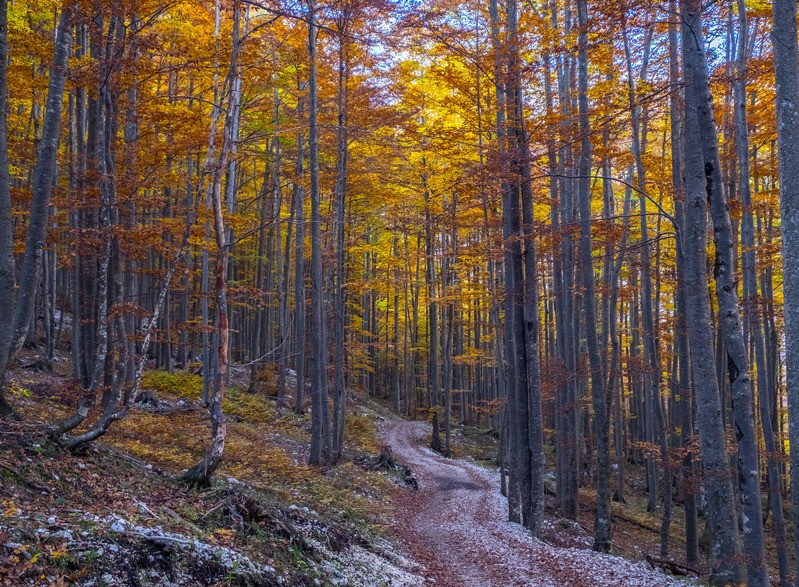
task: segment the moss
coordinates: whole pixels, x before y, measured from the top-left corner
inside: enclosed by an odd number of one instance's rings
[[[142,375],[141,387],[144,389],[151,389],[160,393],[197,401],[201,399],[203,387],[203,381],[201,376],[183,371],[179,371],[171,373],[164,371],[148,371]]]
[[[379,453],[381,448],[381,444],[377,430],[373,420],[365,415],[355,413],[351,413],[346,415],[345,432],[345,444],[348,446],[354,446],[358,449],[368,453]]]

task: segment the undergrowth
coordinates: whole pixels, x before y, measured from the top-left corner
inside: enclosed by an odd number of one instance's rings
[[[190,492],[177,480],[181,471],[199,461],[210,439],[209,417],[201,402],[202,378],[187,372],[147,371],[142,378],[142,389],[154,392],[155,405],[139,406],[109,431],[83,461],[62,451],[43,434],[20,445],[0,444],[0,462],[21,451],[36,456],[22,474],[33,487],[49,483],[48,496],[29,502],[30,510],[58,511],[62,508],[85,509],[101,515],[117,511],[124,515],[146,518],[137,503],[163,504],[172,513],[155,512],[185,532],[200,533],[205,540],[258,553],[268,552],[267,563],[291,572],[309,573],[312,566],[289,536],[278,536],[263,524],[232,525],[229,512],[213,510],[211,494]],[[288,409],[278,412],[272,399],[234,387],[229,389],[224,405],[228,421],[228,434],[223,463],[217,477],[247,483],[273,508],[299,507],[316,512],[324,519],[348,529],[353,536],[383,535],[381,518],[392,486],[382,473],[364,470],[353,461],[378,454],[381,446],[374,415],[360,409],[346,417],[344,458],[337,466],[324,469],[306,465],[310,436],[310,417],[305,414],[295,414]],[[72,412],[75,398],[65,394],[44,394],[18,405],[27,422],[50,423]],[[25,491],[25,483],[13,479],[0,467],[0,494],[5,509],[20,507],[19,493]],[[49,566],[71,572],[87,566],[86,554],[54,552],[45,553]],[[48,468],[56,472],[57,480],[48,477]]]

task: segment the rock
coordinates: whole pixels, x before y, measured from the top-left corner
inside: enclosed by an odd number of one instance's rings
[[[544,474],[543,479],[545,492],[552,495],[556,494],[556,478],[554,472],[548,472]]]
[[[47,524],[52,526],[53,525],[56,523],[57,519],[55,516],[50,516],[47,520]]]
[[[126,524],[124,520],[119,519],[115,521],[114,521],[112,525],[111,526],[111,530],[114,532],[121,533],[126,531]]]

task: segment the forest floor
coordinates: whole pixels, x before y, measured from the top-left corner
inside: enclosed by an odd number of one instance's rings
[[[449,587],[540,586],[685,586],[685,582],[648,567],[644,562],[635,563],[617,556],[596,553],[590,550],[580,528],[566,532],[569,523],[547,518],[544,525],[543,540],[533,539],[520,525],[508,522],[506,501],[500,494],[498,473],[462,459],[447,459],[424,446],[430,428],[426,423],[391,420],[384,428],[383,439],[391,448],[397,461],[411,468],[420,485],[419,492],[401,492],[395,500],[396,533],[413,558],[425,565],[427,575],[436,585]],[[546,542],[548,537],[562,541],[564,533],[571,533],[575,547],[556,546]]]
[[[496,439],[488,430],[472,427],[453,428],[453,458],[444,458],[426,447],[431,427],[426,423],[400,420],[367,394],[349,392],[345,458],[334,468],[307,467],[310,415],[277,410],[268,385],[249,395],[245,369],[234,380],[224,406],[229,424],[225,461],[210,492],[189,491],[176,477],[202,455],[209,434],[207,413],[199,400],[203,381],[189,372],[147,371],[142,385],[156,401],[138,406],[84,455],[70,455],[53,442],[45,426],[72,412],[81,391],[70,380],[67,360],[61,360],[53,374],[21,368],[10,373],[6,384],[26,423],[0,425],[0,586],[42,585],[198,587],[242,585],[469,586],[686,585],[681,581],[645,565],[643,552],[657,552],[657,514],[645,513],[638,486],[632,484],[627,506],[614,505],[614,551],[628,558],[596,554],[590,551],[591,493],[582,489],[580,522],[557,519],[549,507],[541,541],[532,539],[521,526],[509,523],[495,465]],[[418,492],[406,487],[395,471],[373,470],[382,443],[390,445],[397,460],[409,467],[421,486]]]
[[[186,372],[147,371],[143,386],[155,401],[137,405],[127,417],[81,455],[70,454],[53,441],[47,426],[72,412],[80,391],[70,380],[66,361],[58,361],[55,374],[21,368],[10,373],[7,381],[11,399],[25,422],[0,422],[0,587],[131,587],[275,587],[286,586],[413,587],[425,584],[417,563],[401,555],[387,519],[393,493],[402,482],[393,471],[376,471],[369,465],[381,450],[376,424],[386,418],[382,407],[355,393],[350,399],[345,456],[336,467],[308,467],[306,463],[309,442],[310,415],[275,409],[275,401],[264,392],[246,394],[246,382],[235,380],[225,404],[229,425],[225,459],[209,490],[195,492],[179,480],[180,472],[201,456],[210,434],[207,412],[198,399],[203,385],[199,376]]]

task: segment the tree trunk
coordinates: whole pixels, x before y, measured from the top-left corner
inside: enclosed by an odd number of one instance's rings
[[[774,0],[772,39],[775,65],[777,126],[782,248],[783,280],[783,292],[799,292],[799,175],[796,171],[799,167],[799,44],[797,40],[797,4],[792,0]],[[799,304],[787,296],[784,301],[785,339],[785,360],[788,408],[788,429],[790,446],[799,447]],[[799,451],[793,450],[790,454],[791,493],[795,528],[799,527]],[[799,532],[794,531],[795,551],[795,582],[799,586]]]
[[[325,325],[321,230],[321,209],[319,179],[317,72],[317,57],[316,52],[319,27],[316,21],[316,9],[314,0],[308,0],[309,24],[308,52],[310,64],[309,73],[309,166],[311,193],[311,279],[312,283],[311,292],[312,313],[311,318],[311,360],[312,392],[312,421],[309,463],[315,465],[329,462],[331,457],[331,446],[328,399],[326,329]]]
[[[686,558],[689,565],[699,561],[699,544],[697,526],[697,501],[694,456],[689,449],[693,439],[693,391],[690,378],[690,353],[688,344],[686,319],[688,310],[685,286],[685,262],[684,247],[678,245],[676,259],[677,290],[676,299],[677,328],[675,343],[679,363],[678,372],[679,404],[682,447],[685,451],[681,466],[686,535]],[[684,160],[681,110],[682,104],[678,51],[678,17],[676,0],[670,0],[669,9],[672,16],[669,26],[669,73],[671,89],[669,104],[670,127],[672,140],[671,168],[674,196],[675,218],[678,234],[685,234],[685,194],[683,184],[683,174]]]
[[[684,130],[685,162],[684,185],[686,197],[685,230],[682,241],[686,263],[685,272],[688,336],[691,349],[701,452],[703,461],[707,504],[707,515],[711,544],[711,582],[717,586],[741,581],[740,551],[731,472],[726,449],[726,442],[719,385],[714,366],[713,337],[709,298],[707,291],[708,282],[706,253],[707,235],[706,231],[708,186],[705,171],[702,135],[698,110],[709,105],[703,102],[704,95],[699,87],[704,61],[704,45],[698,0],[681,0],[682,34],[682,46],[685,71],[685,111]]]
[[[24,255],[19,270],[20,277],[13,320],[14,340],[10,352],[12,356],[18,352],[26,339],[33,314],[35,299],[41,275],[40,265],[49,215],[49,201],[56,178],[57,168],[56,164],[61,132],[61,118],[64,90],[68,69],[68,62],[72,41],[72,22],[74,7],[65,6],[62,10],[56,35],[53,64],[51,68],[47,97],[47,106],[32,184],[33,196],[31,207]]]
[[[298,128],[296,141],[297,149],[295,172],[295,180],[293,186],[293,193],[296,209],[295,256],[295,356],[296,384],[294,412],[300,414],[304,412],[305,372],[306,368],[306,302],[305,257],[306,226],[305,217],[305,199],[304,190],[300,181],[304,173],[304,136],[302,131],[304,112],[304,104],[303,97],[299,94],[304,88],[303,84],[298,83],[298,101],[297,108]]]
[[[591,155],[591,144],[588,105],[588,25],[586,0],[577,0],[579,29],[578,40],[578,81],[579,125],[581,140],[581,152],[579,164],[580,249],[582,278],[584,291],[584,315],[590,366],[592,397],[596,435],[597,462],[596,479],[597,500],[595,514],[595,533],[593,547],[596,551],[609,552],[611,544],[611,511],[608,408],[605,391],[605,378],[597,331],[596,291],[591,230],[591,197],[590,193]]]
[[[212,392],[208,408],[211,419],[211,443],[202,460],[189,469],[183,476],[184,481],[194,486],[206,486],[221,462],[225,445],[227,426],[223,408],[228,372],[229,336],[229,322],[227,296],[227,278],[229,250],[227,240],[228,236],[223,215],[222,188],[222,175],[229,163],[233,139],[235,109],[232,105],[234,85],[238,70],[238,57],[240,46],[240,15],[239,0],[233,0],[233,28],[232,51],[229,68],[218,102],[214,105],[208,150],[204,167],[212,177],[211,188],[214,219],[214,234],[216,242],[215,279],[214,291],[216,299],[216,365]],[[226,93],[228,97],[228,107],[224,122],[223,143],[217,156],[214,143],[216,130]]]
[[[8,104],[7,70],[8,66],[8,52],[7,35],[8,31],[7,14],[8,3],[4,0],[0,5],[0,316],[13,316],[15,293],[15,262],[13,245],[12,214],[10,195],[10,180],[8,150],[7,110]],[[5,398],[4,387],[4,379],[13,337],[12,321],[5,319],[0,321],[0,417],[16,416],[14,410]]]
[[[349,51],[348,26],[350,21],[349,8],[344,6],[340,18],[339,32],[337,115],[337,159],[335,193],[335,276],[333,297],[334,333],[333,356],[334,364],[333,387],[333,460],[339,460],[343,449],[346,413],[345,340],[345,323],[346,309],[344,292],[345,215],[348,163],[348,114]]]
[[[701,34],[701,13],[697,10],[694,21],[688,21],[694,27],[688,43],[695,43],[692,61],[685,60],[686,80],[693,80],[691,91],[696,101],[692,103],[698,120],[704,159],[707,193],[710,198],[716,252],[714,268],[719,317],[726,350],[726,363],[731,395],[735,430],[738,447],[737,461],[743,528],[743,543],[749,586],[768,585],[766,569],[759,478],[759,462],[753,409],[754,401],[745,342],[741,323],[733,255],[734,243],[732,227],[720,169],[717,137],[703,44]]]

